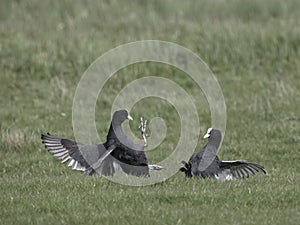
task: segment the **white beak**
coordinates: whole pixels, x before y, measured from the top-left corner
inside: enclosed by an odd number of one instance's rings
[[[129,114],[127,118],[130,120],[134,120],[133,119]]]
[[[205,138],[209,138],[210,136],[209,132],[208,134],[207,132],[204,136],[204,140]]]
[[[212,129],[213,128],[208,128],[207,132],[204,136],[204,138],[209,138],[210,137],[210,133]]]

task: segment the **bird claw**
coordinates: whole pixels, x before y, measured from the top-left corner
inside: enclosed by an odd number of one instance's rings
[[[144,120],[143,117],[140,117],[140,122],[139,129],[143,137],[144,141],[144,146],[147,146],[147,142],[146,137],[150,136],[146,133],[147,121],[148,120]]]

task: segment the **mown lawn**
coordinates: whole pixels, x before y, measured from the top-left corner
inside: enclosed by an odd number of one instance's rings
[[[0,224],[299,224],[300,218],[300,34],[300,2],[296,0],[281,1],[277,0],[215,1],[109,1],[97,2],[89,0],[83,1],[9,1],[3,0],[0,9],[0,174]],[[204,60],[216,76],[224,94],[227,108],[227,125],[226,134],[219,154],[222,159],[244,159],[260,163],[266,167],[268,174],[255,176],[245,180],[223,182],[212,180],[187,179],[180,173],[161,183],[144,187],[130,187],[114,183],[104,178],[80,177],[79,173],[61,164],[46,151],[40,141],[40,133],[47,132],[74,139],[72,128],[72,105],[76,87],[83,73],[94,60],[107,51],[121,44],[144,39],[155,39],[174,42],[192,50]],[[122,88],[135,79],[147,76],[159,76],[173,80],[192,96],[196,105],[201,126],[201,137],[211,124],[208,105],[203,94],[197,85],[181,71],[169,66],[152,63],[139,63],[122,69],[107,82],[96,105],[96,119],[99,136],[104,139],[110,122],[112,102]],[[148,154],[151,162],[158,162],[170,154],[176,146],[180,133],[179,115],[171,104],[156,98],[148,98],[135,105],[131,113],[136,119],[140,114],[149,119],[159,116],[163,118],[168,128],[166,138],[158,148]],[[129,124],[133,132],[138,136],[137,119]],[[206,142],[199,138],[198,149]]]

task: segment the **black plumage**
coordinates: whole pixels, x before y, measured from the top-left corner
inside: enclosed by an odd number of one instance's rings
[[[258,172],[266,173],[264,167],[256,163],[248,162],[243,160],[227,161],[221,161],[217,155],[217,151],[221,142],[222,136],[220,131],[216,129],[209,128],[204,138],[209,138],[207,145],[202,148],[199,152],[193,154],[190,158],[188,162],[182,161],[184,167],[180,168],[180,171],[184,172],[186,176],[190,178],[193,177],[203,178],[210,177],[222,180],[226,180],[244,178],[251,176]]]
[[[127,174],[138,176],[149,176],[149,169],[161,169],[161,167],[156,165],[148,165],[148,160],[144,151],[144,145],[136,144],[124,133],[121,126],[124,121],[128,119],[132,120],[132,117],[128,114],[127,110],[119,110],[114,113],[108,134],[106,142],[102,144],[81,144],[71,140],[53,136],[48,133],[48,135],[41,135],[42,142],[48,150],[51,153],[63,163],[67,161],[69,166],[76,170],[80,170],[84,171],[83,175],[89,175],[112,176],[121,168]]]

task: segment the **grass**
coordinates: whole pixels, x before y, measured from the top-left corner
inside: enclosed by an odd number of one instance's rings
[[[106,1],[97,3],[93,1],[5,1],[1,2],[0,17],[0,131],[0,205],[0,224],[188,224],[298,224],[300,219],[300,156],[299,152],[300,134],[299,99],[300,81],[300,3],[295,0],[282,1],[276,0],[256,1],[191,1],[187,3],[179,1]],[[40,141],[40,133],[47,132],[73,139],[72,124],[72,103],[76,87],[83,73],[96,58],[110,49],[124,43],[144,39],[157,39],[175,42],[194,51],[208,64],[220,83],[227,104],[227,126],[225,139],[219,153],[221,159],[245,159],[263,164],[269,173],[265,176],[259,175],[246,180],[223,182],[208,180],[186,179],[179,173],[162,183],[144,187],[127,187],[109,181],[104,178],[81,178],[78,173],[62,165],[46,152]],[[108,129],[112,102],[120,90],[131,81],[144,76],[157,75],[171,79],[193,96],[198,112],[202,130],[210,126],[210,113],[204,96],[195,83],[181,72],[169,66],[150,63],[140,63],[128,67],[120,71],[108,81],[103,90],[103,96],[97,101],[96,114],[97,126],[100,137],[104,138]],[[172,152],[176,146],[180,131],[179,117],[172,105],[157,99],[149,98],[136,104],[131,113],[136,118],[141,114],[148,118],[160,116],[164,119],[168,128],[167,137],[157,149],[149,153],[150,162],[157,162]],[[130,126],[134,131],[138,124],[136,119]],[[204,140],[199,140],[198,149],[204,144]]]

